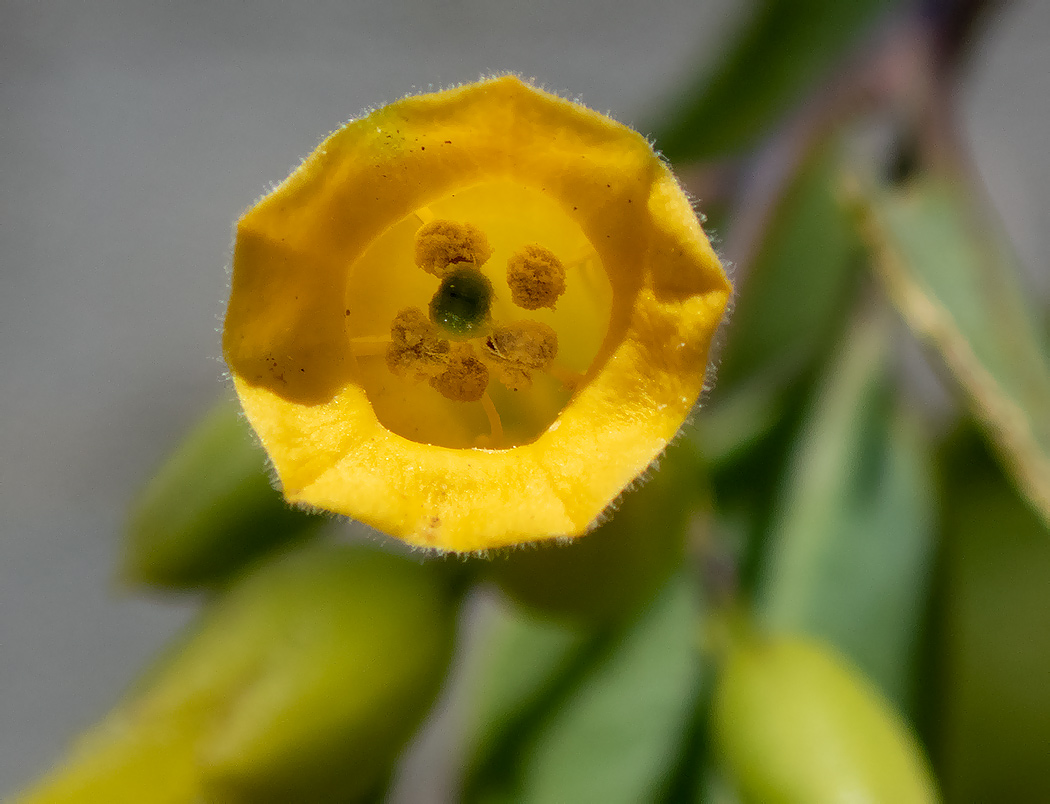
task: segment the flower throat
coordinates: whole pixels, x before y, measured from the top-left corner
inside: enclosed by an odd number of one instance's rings
[[[546,193],[509,182],[493,182],[462,189],[417,209],[381,234],[353,265],[348,282],[346,328],[356,375],[383,426],[411,440],[448,447],[509,448],[530,442],[551,426],[592,366],[608,331],[612,291],[598,255],[576,222]]]

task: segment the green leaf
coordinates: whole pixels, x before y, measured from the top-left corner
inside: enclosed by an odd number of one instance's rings
[[[265,456],[236,404],[224,402],[216,406],[183,441],[134,502],[126,534],[123,577],[132,582],[168,588],[190,588],[220,584],[247,563],[278,545],[307,536],[325,520],[288,506],[271,484]]]
[[[713,404],[706,406],[696,419],[685,426],[684,432],[712,467],[718,468],[740,457],[770,435],[781,421],[783,398],[782,379],[760,374],[751,382],[743,383],[726,393],[718,393]]]
[[[964,186],[948,179],[924,178],[899,191],[872,191],[860,206],[862,229],[874,253],[881,280],[910,326],[937,350],[968,396],[971,408],[1021,488],[1050,526],[1050,364],[1042,336],[1019,285],[1014,260],[989,215],[978,208]]]
[[[939,705],[933,718],[946,794],[952,801],[1050,801],[1050,537],[1050,531],[1018,494],[971,431],[952,443],[942,459],[946,472],[943,600],[940,613],[937,676],[930,685]]]
[[[655,800],[670,777],[679,745],[684,738],[700,682],[701,659],[697,645],[699,612],[695,589],[685,577],[677,576],[635,622],[606,639],[583,671],[526,737],[516,758],[513,787],[504,791],[505,800],[518,802],[591,801],[609,804]]]
[[[313,545],[264,562],[216,599],[181,643],[135,687],[121,705],[77,743],[70,757],[21,800],[25,804],[74,804],[213,801],[246,804],[356,801],[381,789],[396,758],[433,701],[451,655],[456,602],[440,569],[369,549],[330,545]]]
[[[587,667],[595,646],[595,631],[584,626],[543,618],[528,610],[500,600],[485,608],[477,630],[479,649],[473,653],[474,665],[470,671],[473,694],[466,732],[467,771],[461,798],[465,801],[492,801],[508,799],[514,789],[517,756],[532,733]]]
[[[801,99],[815,80],[825,75],[875,20],[900,3],[896,0],[762,0],[718,67],[681,94],[683,100],[674,108],[667,121],[657,130],[656,141],[663,154],[673,162],[702,160],[747,149],[792,106]]]
[[[781,388],[822,357],[831,336],[841,325],[862,264],[862,250],[852,220],[839,199],[841,155],[835,137],[818,147],[800,167],[799,172],[779,202],[742,281],[719,370],[719,383],[729,389],[767,375]]]
[[[785,633],[806,633],[832,643],[900,705],[908,699],[908,681],[928,591],[934,541],[935,511],[928,456],[914,425],[894,401],[887,372],[889,341],[884,319],[872,316],[855,325],[813,404],[788,471],[770,533],[767,559],[757,593],[762,616],[770,628]]]
[[[786,422],[785,409],[797,401],[799,386],[809,378],[843,324],[860,271],[862,252],[853,224],[837,196],[840,159],[836,137],[821,144],[805,161],[779,202],[737,289],[738,296],[719,365],[718,382],[710,401],[688,431],[710,464],[719,471],[763,446]],[[755,479],[755,473],[749,466],[744,473]]]
[[[784,462],[793,442],[812,379],[840,334],[855,296],[864,256],[852,219],[838,198],[841,158],[838,134],[829,136],[799,165],[797,174],[778,203],[738,286],[738,295],[719,369],[718,381],[710,400],[693,423],[692,436],[710,464],[721,517],[731,519],[745,537],[740,576],[746,586],[752,582]]]

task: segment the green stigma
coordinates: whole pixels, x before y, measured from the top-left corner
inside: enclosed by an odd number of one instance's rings
[[[455,269],[445,277],[430,303],[429,308],[431,321],[454,337],[473,337],[487,324],[493,293],[491,282],[474,266]]]

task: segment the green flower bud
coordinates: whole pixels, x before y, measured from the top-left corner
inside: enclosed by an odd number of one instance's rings
[[[512,598],[528,607],[548,613],[594,620],[614,619],[631,613],[634,608],[650,599],[683,559],[685,538],[692,516],[709,505],[701,461],[690,442],[682,441],[668,448],[645,485],[627,494],[608,520],[591,532],[568,543],[549,542],[525,546],[493,557],[486,562],[485,572]]]
[[[264,453],[240,413],[239,406],[228,402],[217,405],[188,435],[135,501],[127,532],[123,573],[129,581],[170,588],[191,587],[219,583],[246,563],[279,544],[307,534],[325,520],[288,506],[271,484]]]
[[[226,804],[356,801],[381,789],[396,758],[430,706],[445,672],[452,647],[454,598],[432,567],[371,550],[328,545],[309,548],[274,559],[241,581],[209,609],[181,645],[142,680],[123,703],[77,745],[67,763],[53,771],[20,804],[74,804],[220,801]]]
[[[921,751],[908,729],[878,693],[825,647],[808,640],[787,638],[768,641],[750,641],[734,646],[727,658],[715,696],[713,713],[716,742],[744,800],[769,804],[818,804],[836,802],[915,804],[939,801],[935,783]]]

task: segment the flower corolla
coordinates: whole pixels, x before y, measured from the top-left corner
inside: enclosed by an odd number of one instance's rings
[[[702,389],[710,344],[730,296],[730,286],[685,194],[644,137],[609,118],[508,75],[440,92],[404,98],[345,125],[325,140],[290,177],[245,214],[237,226],[231,294],[224,330],[224,354],[245,413],[267,449],[287,500],[352,516],[414,545],[467,552],[544,538],[585,534],[612,500],[658,456],[692,409]]]

